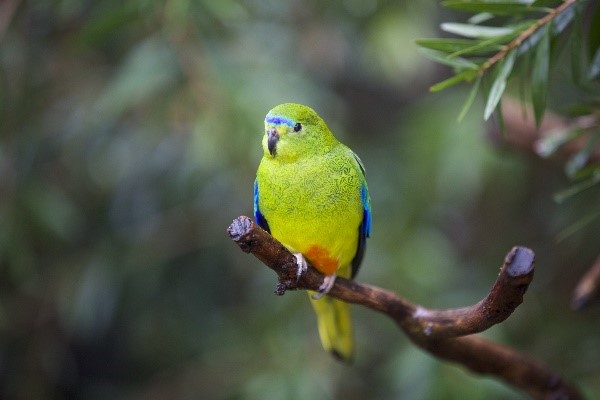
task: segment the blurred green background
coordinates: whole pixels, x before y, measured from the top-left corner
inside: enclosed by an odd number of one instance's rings
[[[309,104],[323,116],[337,136],[359,154],[366,166],[373,207],[373,230],[359,280],[394,290],[416,303],[438,309],[472,304],[486,294],[508,249],[517,244],[533,247],[537,255],[537,275],[521,307],[505,322],[484,335],[538,357],[593,398],[600,398],[600,306],[573,313],[568,304],[576,281],[597,256],[600,231],[596,225],[557,242],[557,236],[599,198],[586,192],[559,206],[552,201],[552,194],[570,185],[558,162],[543,161],[516,149],[495,147],[486,135],[479,104],[460,125],[454,122],[468,87],[430,94],[427,87],[449,73],[420,56],[412,42],[415,38],[436,35],[439,21],[454,17],[433,1],[339,0],[335,1],[133,0],[2,0],[0,12],[0,399],[517,399],[525,396],[490,378],[480,378],[457,366],[438,361],[413,346],[388,318],[355,306],[357,357],[353,366],[339,364],[320,348],[313,314],[304,292],[274,296],[275,275],[236,247],[224,232],[233,218],[252,213],[252,185],[260,157],[264,114],[277,103],[293,101]]]

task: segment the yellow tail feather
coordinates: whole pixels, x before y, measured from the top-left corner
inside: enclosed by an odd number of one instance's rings
[[[350,308],[349,304],[326,295],[316,301],[311,297],[318,293],[309,291],[311,302],[317,316],[318,328],[321,341],[325,350],[329,351],[337,358],[346,362],[351,362],[353,358],[354,347],[353,340],[353,334],[351,320]]]

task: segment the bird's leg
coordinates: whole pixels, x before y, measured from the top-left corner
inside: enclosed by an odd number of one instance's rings
[[[319,288],[318,293],[312,296],[312,297],[315,301],[319,299],[329,292],[333,286],[337,277],[337,274],[333,273],[335,274],[325,276],[323,282]]]
[[[307,271],[308,268],[306,259],[305,258],[301,253],[294,253],[295,258],[296,256],[297,264],[297,271],[296,282],[298,282],[302,274]]]

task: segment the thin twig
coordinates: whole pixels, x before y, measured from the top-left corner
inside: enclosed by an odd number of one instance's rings
[[[474,372],[496,376],[538,399],[582,399],[578,391],[538,361],[514,349],[494,343],[470,334],[482,331],[506,319],[522,301],[525,292],[533,277],[534,253],[525,247],[514,247],[507,255],[496,282],[486,297],[474,306],[451,310],[431,310],[411,303],[391,291],[341,278],[337,279],[329,294],[346,302],[363,305],[391,317],[414,343],[437,357],[462,364]],[[278,282],[275,292],[281,296],[287,290],[304,289],[317,290],[322,283],[324,276],[311,267],[298,280],[296,274],[297,268],[296,259],[283,245],[247,217],[241,215],[228,228],[228,235],[246,252],[251,253],[278,274]]]
[[[505,57],[511,51],[518,47],[532,36],[536,31],[552,21],[563,12],[576,2],[578,0],[565,0],[561,5],[549,11],[548,13],[538,20],[533,23],[532,25],[522,32],[514,39],[506,45],[498,52],[488,59],[480,66],[478,71],[479,75],[483,75],[490,68]]]

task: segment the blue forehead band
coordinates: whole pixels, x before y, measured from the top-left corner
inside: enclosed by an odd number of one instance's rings
[[[288,127],[292,127],[296,124],[293,121],[286,117],[278,116],[273,116],[267,115],[266,119],[265,120],[266,123],[270,123],[276,125],[280,125],[284,124],[290,126]]]

